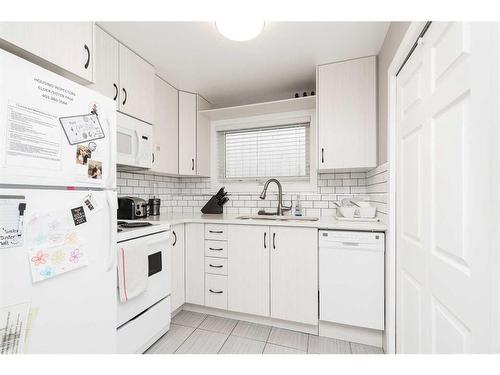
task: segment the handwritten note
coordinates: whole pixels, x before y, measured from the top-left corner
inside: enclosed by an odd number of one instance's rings
[[[30,307],[30,303],[23,303],[21,304],[13,305],[0,308],[0,354],[19,354],[24,352],[26,335],[28,328],[28,320]]]
[[[22,219],[20,222],[20,216],[19,205],[24,202],[24,197],[18,196],[0,196],[0,249],[5,248],[21,246],[23,244],[22,225]]]

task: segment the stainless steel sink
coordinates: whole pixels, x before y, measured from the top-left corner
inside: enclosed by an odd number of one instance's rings
[[[318,217],[306,216],[288,216],[266,215],[242,215],[244,216],[240,216],[236,217],[236,219],[247,220],[263,220],[284,221],[318,221],[319,219]]]

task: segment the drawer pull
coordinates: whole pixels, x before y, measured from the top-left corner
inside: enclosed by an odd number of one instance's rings
[[[342,242],[342,245],[347,246],[359,246],[359,243],[355,242]]]
[[[211,289],[209,289],[210,292],[216,294],[221,294],[224,292],[222,291],[215,291]]]
[[[209,230],[209,233],[220,234],[224,233],[222,232],[224,231],[219,231]]]
[[[209,264],[210,267],[215,268],[221,268],[224,266],[222,265],[217,265]]]
[[[209,250],[216,251],[221,251],[224,249],[222,248],[211,248],[210,246]]]

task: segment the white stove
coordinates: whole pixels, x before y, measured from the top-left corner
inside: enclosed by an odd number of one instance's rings
[[[156,233],[166,232],[170,230],[170,225],[162,223],[155,223],[144,221],[118,220],[117,231],[118,229],[117,238],[118,243],[140,237],[150,235]]]
[[[146,254],[148,258],[148,282],[146,290],[134,298],[122,303],[117,295],[117,342],[118,352],[124,354],[141,353],[168,331],[170,327],[170,295],[171,291],[170,250],[169,240],[170,234],[170,224],[152,223],[144,221],[136,221],[118,220],[117,250],[125,249],[142,248],[146,249]]]

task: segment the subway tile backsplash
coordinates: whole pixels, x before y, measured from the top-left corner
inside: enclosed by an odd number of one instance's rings
[[[161,199],[161,213],[198,213],[214,192],[210,191],[210,178],[194,177],[172,177],[156,175],[149,172],[119,172],[117,178],[118,194],[137,196],[146,199],[156,196]],[[382,186],[378,185],[376,200],[372,199],[372,194],[368,191],[374,189],[371,181],[375,178],[381,179],[380,173],[387,173],[379,170],[378,173],[364,172],[350,172],[318,174],[318,182],[317,191],[299,194],[306,216],[334,216],[336,212],[335,202],[340,203],[343,198],[352,198],[358,200],[374,201],[378,206],[382,206],[383,197]],[[273,210],[277,204],[277,194],[269,192],[265,200],[259,199],[259,193],[243,193],[228,191],[230,199],[224,207],[224,212],[228,214],[240,215],[255,214],[262,209]],[[285,204],[289,204],[290,200],[295,198],[298,193],[288,193],[284,191],[284,198]]]

